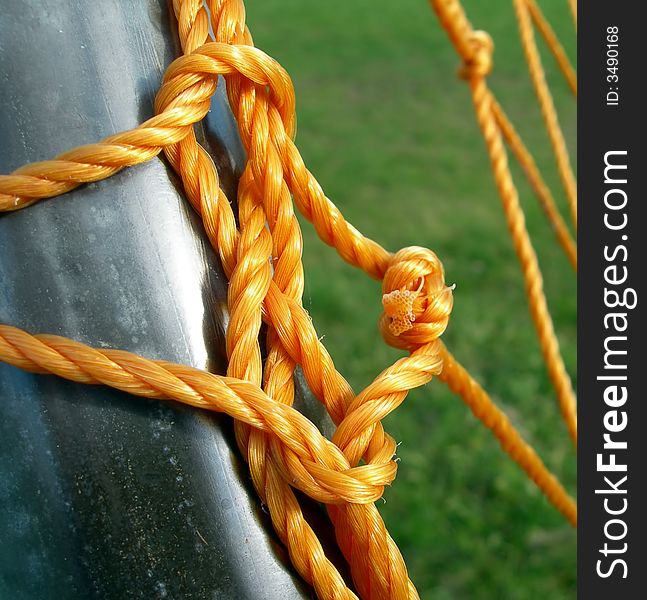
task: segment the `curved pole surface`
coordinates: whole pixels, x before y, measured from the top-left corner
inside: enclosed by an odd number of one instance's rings
[[[238,455],[229,419],[176,405],[136,399],[110,389],[77,385],[51,377],[32,375],[0,363],[0,597],[15,599],[129,598],[296,599],[311,597],[312,592],[293,572],[250,483],[246,467]],[[157,159],[19,212],[0,215],[0,321],[35,332],[61,334],[93,345],[126,349],[145,355],[224,372],[224,331],[226,324],[226,281],[197,217],[183,199],[176,179],[161,159]],[[166,1],[2,0],[0,28],[0,164],[2,173],[134,126],[152,115],[152,105],[164,68],[178,53]],[[202,133],[215,157],[228,197],[235,198],[236,177],[244,157],[223,89],[219,89]]]

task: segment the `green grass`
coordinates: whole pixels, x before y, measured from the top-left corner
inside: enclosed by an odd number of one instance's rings
[[[444,339],[455,354],[487,388],[571,491],[575,488],[575,455],[546,375],[525,300],[522,283],[465,83],[456,78],[458,59],[425,0],[307,2],[303,0],[249,0],[248,21],[257,45],[282,63],[294,79],[298,103],[298,143],[305,160],[326,191],[353,224],[391,250],[414,244],[432,248],[444,261],[448,283],[456,283],[454,312]],[[423,598],[563,599],[575,597],[576,534],[501,450],[491,435],[440,382],[412,393],[402,407],[387,419],[386,427],[399,442],[399,475],[380,509]],[[338,367],[358,391],[400,354],[382,342],[375,324],[381,309],[379,285],[347,265],[318,241],[310,225],[304,222],[306,287],[304,301]],[[511,1],[464,2],[473,24],[492,33],[496,46],[491,85],[526,139],[566,215],[565,203],[520,46]],[[566,361],[573,375],[576,358],[576,279],[519,172],[515,171],[530,229],[544,271],[547,294]],[[549,55],[541,49],[566,136],[574,152],[575,104]],[[540,3],[573,58],[575,42],[574,30],[565,0],[545,0]]]

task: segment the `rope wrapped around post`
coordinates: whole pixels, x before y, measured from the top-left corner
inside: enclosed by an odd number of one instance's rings
[[[230,320],[227,334],[228,376],[221,376],[162,361],[152,361],[121,350],[98,350],[62,337],[30,334],[0,323],[0,360],[35,373],[51,373],[80,383],[108,385],[143,397],[167,399],[229,414],[237,420],[236,435],[260,498],[268,507],[273,524],[299,574],[314,587],[320,599],[356,598],[327,556],[299,506],[295,488],[327,506],[339,545],[351,569],[355,588],[362,599],[417,599],[402,556],[373,504],[396,477],[395,440],[384,431],[381,420],[403,403],[409,391],[439,376],[457,391],[556,507],[574,523],[576,516],[573,500],[468,373],[448,353],[439,339],[447,327],[453,301],[452,289],[445,284],[443,265],[433,252],[416,246],[393,254],[359,232],[324,193],[303,160],[293,140],[295,125],[294,91],[289,76],[276,61],[253,46],[241,0],[210,0],[208,15],[202,0],[173,0],[183,54],[168,67],[155,103],[156,115],[138,127],[0,177],[0,211],[17,210],[157,156],[162,151],[183,182],[187,199],[201,216],[211,245],[217,250],[229,281]],[[382,283],[383,312],[378,325],[386,342],[409,353],[379,374],[362,392],[355,394],[324,347],[302,303],[303,284],[302,243],[295,207],[313,224],[320,238],[348,262]],[[205,115],[221,74],[226,80],[228,97],[248,159],[238,187],[238,220],[219,185],[218,174],[208,152],[198,144],[193,128]],[[485,33],[472,31],[458,2],[437,0],[452,40],[463,57],[462,73],[474,88],[485,123],[490,105],[482,83],[491,69],[492,41]],[[314,425],[292,408],[294,394],[293,373],[299,364],[309,386],[337,426],[331,441],[324,438]],[[510,225],[530,272],[529,294],[540,306],[537,322],[543,325],[549,357],[555,358],[549,320],[541,309],[541,285],[517,215]],[[486,122],[502,174],[506,165],[492,120]],[[209,41],[209,17],[216,41]],[[267,325],[267,335],[260,337],[262,322]]]

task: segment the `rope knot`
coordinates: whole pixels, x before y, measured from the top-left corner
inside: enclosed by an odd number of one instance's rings
[[[484,31],[478,30],[471,32],[468,42],[471,49],[471,53],[463,58],[463,64],[459,71],[459,76],[463,79],[469,80],[469,79],[486,77],[491,71],[492,67],[492,56],[494,48],[494,44],[490,35]]]
[[[420,247],[408,247],[394,254],[384,276],[382,288],[383,294],[382,301],[384,309],[380,319],[379,326],[385,341],[394,347],[411,350],[435,340],[443,333],[447,325],[453,302],[452,288],[447,287],[444,280],[444,270],[438,257],[430,250]]]

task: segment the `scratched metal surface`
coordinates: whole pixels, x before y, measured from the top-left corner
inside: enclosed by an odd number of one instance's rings
[[[236,452],[229,419],[176,405],[134,398],[105,388],[81,386],[50,377],[31,375],[0,363],[0,599],[126,598],[293,599],[311,597],[312,591],[295,576],[252,489],[246,469]],[[103,181],[16,213],[0,216],[0,320],[33,331],[65,335],[95,346],[125,348],[152,358],[162,358],[223,372],[226,281],[198,221],[180,195],[176,181],[161,160],[157,159]],[[177,55],[165,0],[86,2],[79,0],[0,0],[0,171],[6,173],[26,162],[47,158],[67,149],[137,125],[152,114],[152,103],[164,67]],[[244,156],[221,88],[216,97],[205,131],[229,197],[234,197],[236,174]],[[304,404],[321,422],[325,421],[309,399]]]

